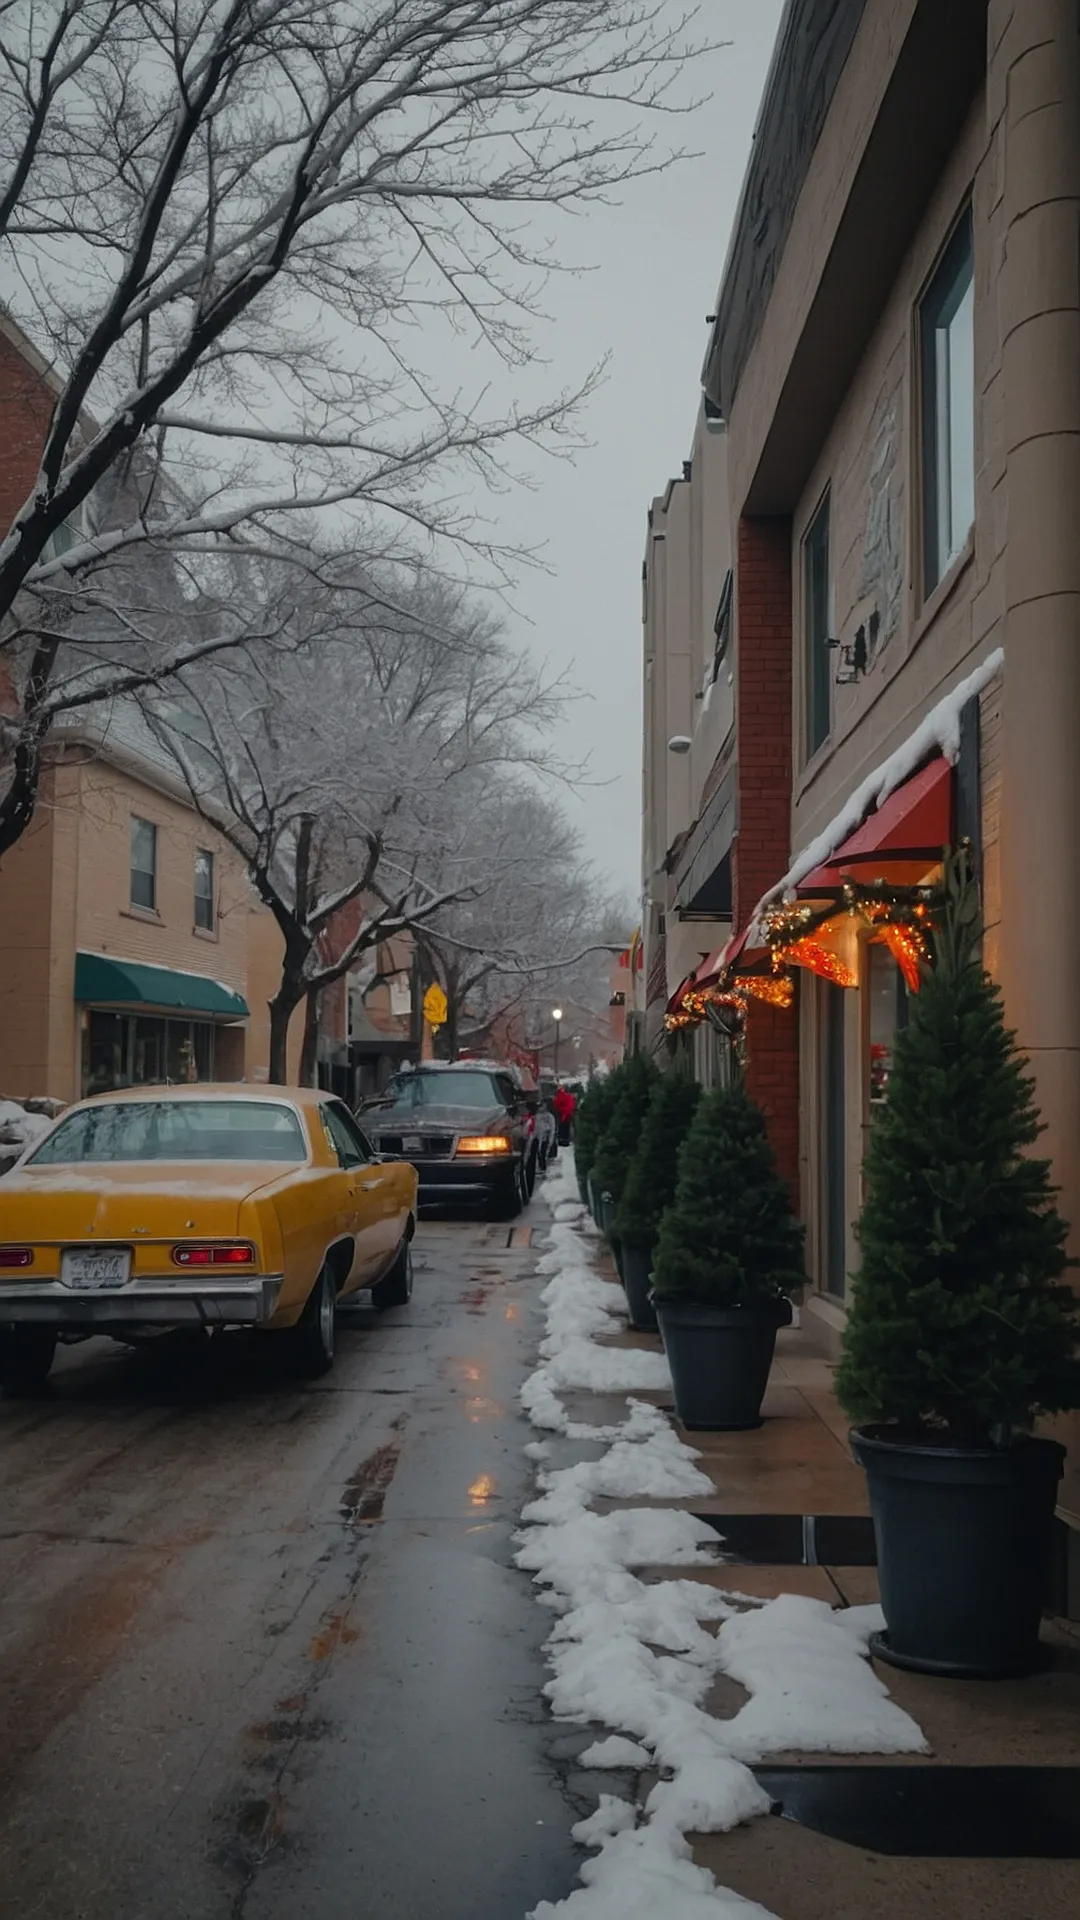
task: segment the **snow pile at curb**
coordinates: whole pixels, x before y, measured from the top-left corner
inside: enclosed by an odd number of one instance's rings
[[[516,1561],[540,1586],[540,1600],[559,1616],[545,1649],[553,1674],[544,1691],[557,1720],[613,1729],[581,1756],[583,1767],[655,1769],[663,1774],[640,1810],[630,1801],[603,1794],[596,1812],[573,1829],[575,1839],[598,1852],[581,1870],[582,1887],[558,1904],[540,1903],[528,1920],[773,1920],[763,1908],[723,1889],[693,1861],[687,1833],[723,1832],[769,1810],[769,1800],[749,1768],[774,1752],[920,1752],[926,1748],[920,1729],[891,1699],[866,1658],[869,1636],[883,1621],[878,1607],[835,1612],[825,1603],[790,1594],[762,1603],[688,1579],[641,1580],[634,1569],[715,1564],[718,1536],[708,1524],[674,1508],[637,1508],[597,1514],[589,1508],[594,1497],[682,1499],[712,1492],[712,1484],[661,1412],[631,1399],[627,1420],[607,1428],[570,1420],[558,1392],[580,1387],[607,1393],[668,1384],[667,1364],[659,1354],[597,1346],[623,1305],[621,1289],[599,1279],[589,1266],[567,1194],[572,1168],[567,1154],[549,1188],[556,1219],[541,1267],[553,1276],[542,1296],[549,1320],[539,1367],[520,1395],[534,1426],[575,1439],[607,1442],[603,1457],[560,1469],[547,1468],[548,1443],[534,1441],[527,1451],[539,1461],[538,1496],[524,1511]],[[717,1719],[702,1706],[718,1673],[727,1673],[751,1696],[730,1720]]]
[[[590,1267],[576,1224],[584,1209],[574,1208],[574,1220],[558,1218],[566,1203],[557,1206],[551,1249],[539,1261],[539,1270],[553,1275],[541,1297],[548,1314],[548,1332],[540,1348],[541,1364],[522,1389],[521,1401],[535,1427],[570,1434],[572,1425],[558,1396],[560,1391],[584,1390],[605,1393],[670,1387],[670,1373],[663,1355],[648,1351],[616,1348],[597,1344],[628,1311],[621,1287],[600,1279]],[[570,1437],[614,1438],[614,1432],[586,1427]]]

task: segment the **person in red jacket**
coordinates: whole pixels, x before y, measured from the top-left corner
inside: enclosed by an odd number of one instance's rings
[[[576,1103],[573,1094],[564,1086],[560,1085],[554,1095],[552,1104],[558,1128],[558,1146],[565,1146],[570,1143],[572,1124]]]

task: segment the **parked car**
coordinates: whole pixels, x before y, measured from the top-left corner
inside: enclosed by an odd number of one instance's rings
[[[559,1149],[559,1133],[558,1122],[555,1110],[555,1098],[559,1084],[552,1074],[543,1073],[540,1078],[539,1084],[540,1098],[544,1112],[548,1115],[550,1123],[547,1133],[547,1151],[545,1165],[552,1163],[557,1157]]]
[[[286,1346],[294,1371],[310,1378],[327,1371],[334,1358],[336,1301],[366,1288],[379,1308],[406,1303],[412,1288],[411,1242],[416,1223],[417,1181],[411,1166],[383,1163],[344,1104],[324,1093],[297,1089],[202,1085],[133,1089],[93,1098],[68,1110],[0,1184],[0,1385],[18,1390],[45,1380],[59,1337],[107,1333],[121,1339],[164,1328],[243,1326],[266,1327]]]
[[[530,1069],[515,1064],[507,1069],[521,1090],[529,1115],[529,1130],[537,1148],[533,1157],[529,1193],[533,1191],[537,1173],[545,1171],[557,1152],[557,1130],[551,1110],[545,1103],[542,1086]]]
[[[378,1100],[364,1102],[361,1119],[372,1131],[382,1157],[408,1160],[418,1171],[420,1199],[481,1206],[504,1218],[516,1217],[531,1194],[536,1175],[538,1146],[530,1127],[529,1099],[515,1074],[504,1067],[471,1060],[457,1063],[428,1063],[396,1074]]]
[[[533,1194],[537,1173],[544,1172],[557,1153],[557,1127],[551,1107],[547,1104],[543,1086],[529,1068],[516,1062],[508,1063],[488,1060],[453,1063],[457,1069],[479,1064],[508,1076],[518,1089],[528,1112],[527,1130],[535,1145],[535,1152],[530,1155],[527,1167],[527,1198]]]

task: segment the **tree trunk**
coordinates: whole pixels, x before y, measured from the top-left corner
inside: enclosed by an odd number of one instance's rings
[[[300,1002],[301,993],[294,988],[283,983],[270,1003],[270,1040],[269,1081],[275,1085],[288,1085],[288,1034],[292,1016]]]
[[[20,838],[30,824],[36,809],[43,768],[44,745],[48,727],[41,710],[48,688],[59,644],[54,638],[39,643],[34,652],[24,693],[21,726],[13,752],[10,781],[0,806],[0,855],[9,850]]]
[[[321,988],[311,987],[307,991],[304,1029],[299,1076],[300,1084],[306,1087],[317,1087]]]

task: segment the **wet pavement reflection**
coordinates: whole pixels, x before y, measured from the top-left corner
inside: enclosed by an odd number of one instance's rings
[[[303,1388],[282,1377],[268,1341],[229,1337],[196,1350],[166,1341],[134,1355],[95,1340],[64,1353],[45,1397],[0,1405],[0,1920],[417,1920],[516,1920],[541,1899],[560,1899],[576,1880],[573,1817],[542,1705],[540,1642],[549,1623],[511,1562],[513,1525],[530,1488],[516,1397],[540,1334],[534,1254],[526,1231],[429,1218],[420,1225],[412,1306],[380,1316],[362,1304],[340,1314],[338,1363],[327,1379]],[[538,1199],[523,1224],[546,1218]]]

